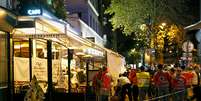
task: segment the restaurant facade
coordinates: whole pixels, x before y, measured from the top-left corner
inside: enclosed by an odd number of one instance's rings
[[[120,55],[116,53],[79,36],[78,32],[71,27],[68,23],[55,17],[42,8],[27,9],[27,15],[18,16],[3,8],[0,8],[0,12],[5,12],[5,15],[1,15],[0,34],[0,43],[1,47],[0,52],[0,94],[0,101],[12,101],[15,94],[25,94],[29,86],[31,79],[35,76],[44,92],[47,93],[47,99],[51,99],[53,90],[58,92],[69,93],[86,93],[87,88],[89,87],[93,76],[97,71],[100,68],[104,65],[109,66],[112,70],[116,70],[115,78],[117,74],[121,72],[119,68],[123,68],[124,62],[124,58]],[[108,58],[110,54],[116,55],[115,56],[111,56],[114,60],[116,57],[120,58],[114,61],[118,61],[119,65],[112,65]]]

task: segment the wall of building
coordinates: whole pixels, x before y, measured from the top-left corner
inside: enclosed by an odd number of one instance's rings
[[[7,58],[7,51],[8,53],[7,46],[7,34],[4,32],[0,31],[0,48],[1,46],[0,51],[0,101],[7,101],[6,98],[7,97],[6,94],[8,93],[6,93],[8,85],[8,76],[7,72],[8,74],[7,69],[8,69],[7,62],[8,61]]]
[[[86,23],[88,24],[88,9],[86,0],[66,0],[65,2],[65,6],[68,13],[69,11],[69,14],[78,13],[78,14],[80,18],[81,19]]]
[[[82,21],[83,21],[88,25],[97,33],[101,36],[102,36],[102,33],[100,28],[100,24],[98,18],[97,11],[98,13],[97,9],[97,5],[95,6],[92,5],[99,2],[96,0],[92,0],[95,2],[91,2],[87,0],[67,0],[65,1],[67,12],[69,12],[69,16],[70,15],[74,13],[77,13]]]

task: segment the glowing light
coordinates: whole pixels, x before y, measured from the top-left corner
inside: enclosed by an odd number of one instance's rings
[[[0,9],[0,16],[5,16],[6,14],[6,12],[5,11]]]
[[[163,23],[160,25],[165,26],[166,26],[166,23]]]
[[[166,23],[160,23],[162,24],[158,26],[162,29],[166,26]]]
[[[29,10],[26,12],[30,15],[40,15],[41,14],[41,10],[39,9],[33,9]]]

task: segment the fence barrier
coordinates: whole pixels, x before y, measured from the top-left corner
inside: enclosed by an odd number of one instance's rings
[[[160,99],[170,96],[180,93],[186,91],[186,89],[182,90],[175,92],[164,95],[156,97],[149,99],[143,101],[151,101]]]

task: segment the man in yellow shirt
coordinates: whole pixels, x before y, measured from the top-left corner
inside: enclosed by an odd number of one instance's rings
[[[145,100],[145,99],[148,94],[148,90],[150,83],[150,76],[149,72],[147,72],[146,73],[145,68],[146,67],[142,66],[140,68],[141,71],[138,73],[137,74],[137,81],[139,89],[139,100],[141,101]]]

